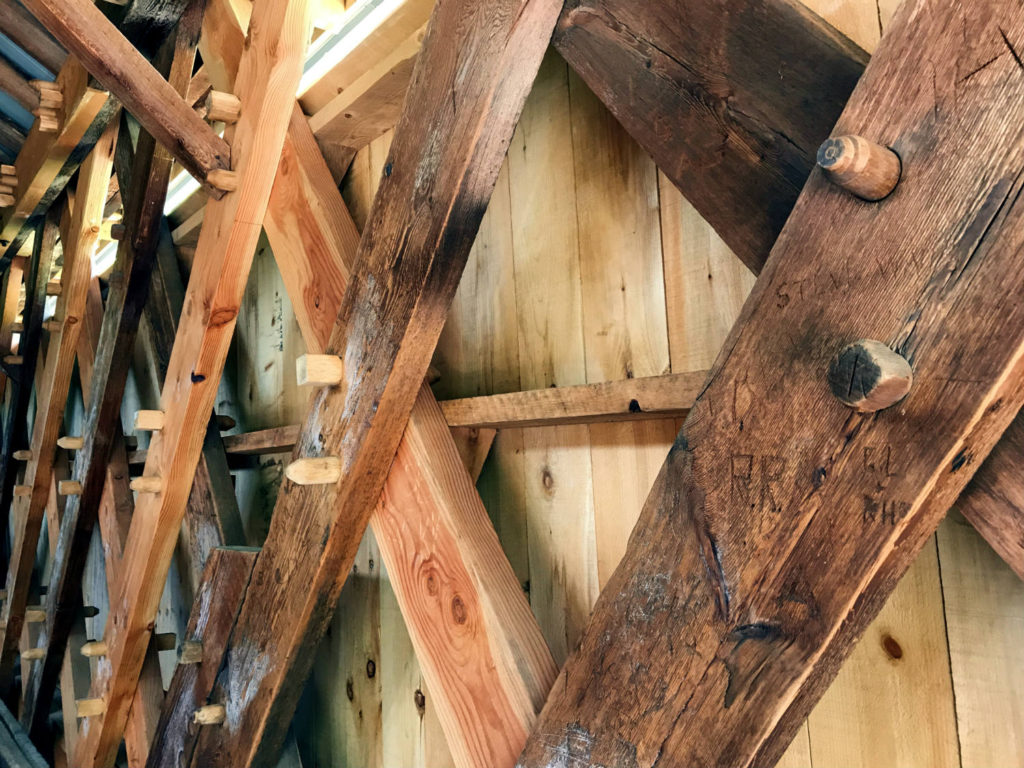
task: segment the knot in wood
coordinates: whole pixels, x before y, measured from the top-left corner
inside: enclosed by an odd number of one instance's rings
[[[904,358],[880,342],[863,338],[843,348],[832,361],[828,374],[829,385],[832,392],[841,402],[858,411],[866,413],[882,410],[902,400],[910,390],[913,379],[912,369]]]

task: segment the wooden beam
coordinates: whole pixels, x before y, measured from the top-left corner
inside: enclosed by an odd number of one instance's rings
[[[215,760],[230,766],[267,765],[273,761],[313,659],[308,652],[324,630],[365,527],[378,502],[466,258],[559,9],[559,2],[507,0],[484,7],[470,2],[441,3],[435,10],[381,187],[359,246],[357,262],[327,351],[344,359],[347,386],[322,391],[315,397],[294,458],[339,456],[344,467],[340,481],[335,485],[301,486],[285,483],[233,635],[217,703],[229,704],[229,727],[217,729],[201,742],[194,758],[199,765]],[[503,712],[497,729],[506,736],[533,718],[531,692],[525,684],[517,701],[493,698],[479,705]],[[461,755],[498,765],[515,761],[514,737],[458,745]],[[243,677],[248,678],[246,707],[227,699]],[[512,675],[507,665],[516,655],[510,649],[493,660]],[[392,320],[383,336],[378,314],[385,305]],[[258,680],[251,675],[251,661],[259,658],[264,673]],[[544,680],[535,680],[536,692],[546,687]]]
[[[210,700],[231,632],[241,606],[259,550],[252,548],[215,548],[210,553],[189,619],[185,635],[185,642],[199,643],[199,663],[179,663],[175,669],[160,717],[159,723],[146,768],[172,768],[190,764],[202,728],[194,719],[194,714]]]
[[[54,74],[59,72],[65,63],[67,54],[63,49],[37,21],[16,0],[0,0],[0,29],[28,54]]]
[[[210,416],[269,197],[286,130],[308,35],[308,8],[305,0],[266,0],[255,6],[253,28],[239,70],[236,92],[244,106],[240,121],[228,131],[234,168],[239,176],[239,190],[209,204],[161,399],[165,428],[155,436],[145,475],[164,478],[164,492],[140,496],[127,544],[119,587],[115,592],[105,637],[109,651],[102,673],[93,682],[93,695],[107,701],[104,716],[85,722],[73,763],[84,768],[113,765],[185,509],[201,449],[202,429]]]
[[[134,348],[139,321],[146,305],[163,222],[162,214],[173,158],[144,130],[139,136],[130,178],[126,180],[125,236],[118,245],[118,279],[111,281],[100,333],[92,342],[103,341],[92,356],[87,344],[86,355],[91,356],[82,442],[76,453],[72,476],[82,484],[82,494],[67,500],[56,556],[53,561],[46,603],[48,619],[40,637],[47,654],[24,685],[26,694],[21,718],[32,734],[39,733],[45,726],[67,642],[73,628],[74,606],[80,598],[81,584],[93,529],[105,497],[112,493],[118,481],[110,476],[111,458],[124,459],[121,423],[121,405],[132,358],[123,351]],[[201,4],[194,4],[192,13],[184,19],[156,62],[177,92],[182,93],[188,88],[195,57],[195,44],[201,24]],[[123,544],[120,533],[108,530],[109,550],[120,552]],[[132,751],[144,750],[147,742],[131,744]],[[82,371],[83,391],[87,376]]]
[[[0,764],[12,768],[48,768],[48,763],[39,753],[16,719],[2,702],[0,704]]]
[[[11,96],[29,112],[33,112],[39,106],[39,95],[24,76],[8,63],[6,59],[0,58],[0,90],[4,91]]]
[[[111,171],[118,126],[114,123],[97,144],[82,167],[77,187],[68,238],[64,238],[64,261],[61,280],[62,290],[57,302],[55,317],[62,323],[62,330],[51,333],[34,422],[30,448],[32,456],[25,469],[25,484],[31,487],[31,495],[18,499],[15,511],[14,544],[5,584],[7,595],[0,618],[3,624],[0,628],[0,687],[7,688],[17,652],[41,526],[48,498],[57,439],[60,435],[91,276],[91,254],[96,244]]]
[[[209,177],[231,167],[231,150],[197,114],[90,0],[25,0],[25,5],[67,49],[73,53],[96,79],[111,91],[140,124],[217,198],[225,192],[210,182]]]
[[[15,206],[0,210],[0,245],[6,253],[0,264],[9,259],[21,244],[20,232],[34,214],[40,215],[51,206],[108,125],[116,106],[105,93],[88,87],[88,73],[73,59],[69,59],[58,75],[56,81],[63,95],[62,119],[57,133],[42,132],[37,122],[30,132],[16,159],[18,185],[15,194]]]
[[[1019,376],[1024,372],[1023,262],[1024,78],[1014,52],[1024,43],[1024,21],[1014,0],[987,0],[973,4],[968,18],[956,6],[911,0],[901,6],[836,127],[836,135],[857,134],[895,150],[903,160],[904,178],[883,203],[865,203],[813,173],[654,486],[623,560],[600,597],[579,649],[565,666],[519,764],[525,768],[571,762],[612,766],[664,764],[773,765],[857,639],[932,533],[975,469],[1024,402]],[[870,415],[858,414],[830,395],[826,383],[828,362],[848,343],[859,338],[884,339],[913,365],[915,383],[908,397],[895,407]],[[999,334],[998,350],[977,345],[978,337]],[[797,285],[806,288],[801,299],[781,299]]]
[[[16,125],[10,120],[0,117],[0,145],[14,153],[18,152],[24,144],[26,137],[20,127]]]

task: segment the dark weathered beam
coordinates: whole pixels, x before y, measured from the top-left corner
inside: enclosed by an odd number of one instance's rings
[[[211,551],[198,589],[181,647],[185,650],[185,658],[176,668],[162,709],[156,737],[146,764],[147,768],[174,768],[190,764],[202,727],[194,722],[194,715],[210,698],[226,651],[229,638],[243,600],[259,550],[252,548],[218,548]]]
[[[796,0],[719,0],[644,2],[629,0],[568,0],[553,37],[556,48],[739,257],[755,271],[759,271],[812,168],[817,146],[829,133],[868,60],[865,53]]]
[[[240,766],[272,764],[312,662],[310,653],[329,619],[362,534],[378,502],[472,242],[561,5],[555,0],[505,0],[485,6],[465,0],[436,6],[403,115],[327,351],[345,361],[344,381],[340,387],[324,389],[315,397],[296,450],[296,458],[338,456],[341,480],[315,486],[284,482],[269,531],[236,626],[216,699],[238,714],[200,743],[195,762]],[[246,705],[228,699],[244,676],[249,681]],[[256,658],[265,672],[257,681],[247,669]],[[390,319],[384,327],[379,320],[384,310]]]
[[[579,649],[564,668],[519,764],[524,768],[556,764],[772,766],[861,633],[1024,401],[1019,382],[1024,369],[1024,118],[1024,78],[1015,52],[1024,44],[1024,19],[1015,0],[973,2],[969,14],[954,4],[907,0],[901,7],[836,127],[837,134],[856,133],[895,150],[903,160],[903,181],[883,203],[864,203],[813,172],[733,332],[659,475],[620,565],[600,597]],[[830,361],[845,344],[859,338],[882,339],[913,365],[915,383],[904,402],[875,414],[856,414],[831,396],[826,382]],[[999,345],[978,345],[978,338],[999,337]]]
[[[3,703],[0,703],[0,764],[7,768],[48,768],[48,763],[39,753],[16,719]]]
[[[25,5],[68,50],[73,53],[96,79],[103,84],[157,141],[163,146],[217,198],[225,192],[209,179],[211,173],[221,173],[231,167],[231,153],[228,147],[184,100],[90,0],[25,0]]]
[[[265,0],[255,5],[253,25],[243,57],[235,90],[242,103],[242,116],[233,129],[231,153],[238,183],[237,190],[209,203],[161,396],[163,427],[155,436],[144,475],[160,482],[160,491],[140,493],[106,630],[107,660],[93,681],[92,696],[103,699],[106,712],[85,722],[73,762],[83,768],[113,765],[184,515],[202,445],[202,436],[213,408],[285,136],[309,33],[309,8],[305,0]]]
[[[19,127],[12,122],[0,116],[0,145],[13,153],[17,153],[21,148],[24,143],[26,136]]]
[[[6,59],[0,57],[0,91],[4,91],[11,96],[29,112],[35,110],[39,103],[39,98],[38,94],[25,77],[8,63]]]
[[[81,494],[67,498],[46,601],[47,619],[41,631],[40,644],[47,649],[45,657],[36,664],[26,686],[22,720],[33,735],[43,730],[74,620],[74,607],[81,598],[81,583],[92,534],[109,476],[107,472],[115,439],[121,442],[121,405],[132,357],[124,352],[133,349],[140,319],[149,299],[149,289],[161,231],[163,207],[173,159],[146,131],[140,133],[129,179],[125,179],[125,235],[119,244],[115,277],[110,283],[99,344],[94,358],[82,434],[84,443],[76,453],[71,478],[81,483]],[[203,6],[197,2],[166,47],[158,62],[175,92],[184,93],[190,82]]]
[[[0,0],[0,29],[20,47],[37,61],[55,74],[60,71],[68,55],[63,49],[37,21],[16,0]]]

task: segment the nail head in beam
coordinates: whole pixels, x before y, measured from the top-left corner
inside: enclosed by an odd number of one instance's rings
[[[77,699],[75,703],[77,718],[86,718],[103,714],[106,710],[106,705],[103,699],[98,698]]]
[[[27,649],[21,652],[21,656],[23,660],[34,661],[40,660],[44,658],[46,653],[46,648],[30,648],[32,649]]]
[[[3,362],[8,365],[15,366],[23,364],[23,357],[19,355],[8,355],[3,358]]]
[[[196,710],[193,716],[193,722],[200,725],[219,725],[224,722],[226,715],[226,711],[224,706],[220,704],[208,704]]]
[[[223,169],[216,169],[209,172],[206,178],[207,183],[214,188],[226,192],[233,192],[237,190],[238,186],[238,176],[235,171]]]
[[[73,496],[80,495],[83,487],[79,481],[71,480],[63,480],[58,483],[58,494],[65,496]]]
[[[89,658],[99,658],[107,655],[108,648],[106,642],[102,641],[92,641],[83,644],[80,650],[82,656]]]
[[[133,424],[133,430],[140,431],[159,431],[163,429],[164,423],[164,412],[157,410],[141,410],[136,412]]]
[[[181,664],[199,664],[202,660],[203,649],[201,641],[187,640],[182,643],[182,645],[178,661]]]
[[[79,436],[65,436],[58,439],[57,442],[58,447],[68,450],[81,450],[84,445],[84,438]]]
[[[151,476],[145,476],[133,479],[130,483],[131,490],[140,493],[159,493],[162,489],[162,482],[159,477]]]
[[[296,361],[296,369],[297,381],[299,385],[326,386],[335,386],[343,382],[344,368],[342,361],[337,355],[306,354],[299,357]]]
[[[233,124],[237,122],[240,116],[241,104],[237,96],[231,93],[213,90],[208,93],[205,104],[206,118],[209,122],[223,122],[227,124]]]
[[[829,386],[832,392],[841,402],[860,412],[866,413],[875,412],[891,406],[903,399],[909,391],[913,382],[913,374],[909,362],[880,341],[862,339],[845,347],[833,358],[828,375]]]
[[[46,621],[46,612],[41,606],[31,606],[26,609],[24,619],[25,623],[42,623]]]
[[[62,287],[60,281],[51,281],[46,284],[46,296],[59,296],[62,291]]]
[[[286,477],[294,483],[301,485],[318,485],[335,483],[340,479],[341,471],[341,461],[336,457],[313,457],[299,459],[289,464],[285,471]]]
[[[32,458],[32,454],[30,450],[26,449],[21,449],[13,452],[13,458],[18,461],[30,461]]]
[[[901,160],[895,152],[856,135],[847,135],[827,139],[818,149],[817,162],[831,181],[856,196],[868,201],[878,201],[888,196],[898,184],[901,173]]]

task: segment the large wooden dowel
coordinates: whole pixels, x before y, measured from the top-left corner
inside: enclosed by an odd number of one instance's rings
[[[200,181],[206,184],[209,174],[231,168],[231,153],[228,147],[184,100],[90,0],[25,0],[25,5],[62,44],[77,57],[93,76],[113,93],[142,126]],[[207,184],[207,188],[215,198],[224,195],[220,189]]]

